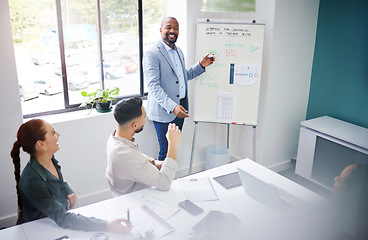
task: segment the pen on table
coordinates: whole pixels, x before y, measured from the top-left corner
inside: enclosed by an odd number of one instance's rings
[[[128,227],[130,224],[130,212],[128,207],[127,211],[127,215]]]

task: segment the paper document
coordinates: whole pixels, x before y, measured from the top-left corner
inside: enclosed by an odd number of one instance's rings
[[[144,205],[148,206],[151,209],[158,215],[165,220],[167,220],[172,216],[178,211],[180,210],[180,208],[176,206],[169,204],[162,200],[143,193],[138,197],[135,198],[141,203],[141,206]]]
[[[126,201],[118,208],[125,212],[128,207],[131,211],[135,209],[140,208],[145,205],[148,207],[158,215],[165,220],[167,220],[177,212],[181,209],[180,208],[174,205],[172,205],[162,200],[149,195],[144,193],[140,193],[142,194],[132,195],[134,196],[128,200],[130,201]]]
[[[218,200],[217,194],[214,190],[209,178],[188,178],[184,179],[179,179],[180,188],[184,195],[186,199],[193,201],[193,202],[198,201],[205,201]]]
[[[235,121],[236,117],[237,101],[237,96],[235,93],[219,92],[217,93],[216,106],[216,120],[219,122],[230,123],[234,121]]]
[[[144,205],[140,208],[137,208],[130,212],[130,219],[133,225],[131,233],[136,239],[140,236],[144,237],[147,235],[154,236],[148,239],[157,239],[169,233],[175,229],[170,225],[163,219],[154,212],[148,207]]]

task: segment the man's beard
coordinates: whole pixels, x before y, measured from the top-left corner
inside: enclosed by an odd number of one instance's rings
[[[165,39],[164,37],[165,42],[169,43],[170,44],[175,44],[176,40],[177,42],[178,35],[174,33],[172,34],[171,35],[174,35],[175,36],[175,40],[171,41],[167,38],[170,38],[168,37],[170,34],[168,33],[167,32]]]
[[[142,125],[141,129],[139,129],[135,130],[135,133],[138,133],[142,131],[143,130],[143,126]]]

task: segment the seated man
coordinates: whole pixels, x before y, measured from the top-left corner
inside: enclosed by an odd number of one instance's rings
[[[117,128],[108,139],[107,148],[107,163],[106,176],[111,190],[114,196],[117,196],[151,186],[157,187],[162,190],[169,190],[177,168],[177,151],[181,135],[179,128],[174,124],[170,124],[166,135],[168,142],[168,153],[165,161],[158,161],[151,158],[142,153],[135,142],[134,135],[143,130],[146,114],[140,98],[136,97],[122,100],[115,106],[114,113],[114,117],[118,124]]]

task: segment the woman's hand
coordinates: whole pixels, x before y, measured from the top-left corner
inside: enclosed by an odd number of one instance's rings
[[[76,196],[73,192],[73,194],[69,194],[67,197],[68,203],[68,208],[71,209],[72,209],[76,202]]]
[[[120,218],[118,219],[116,219],[107,223],[107,231],[121,233],[125,233],[129,232],[132,228],[133,227],[132,223],[127,221],[126,219]],[[121,223],[124,222],[125,224],[125,225]]]

